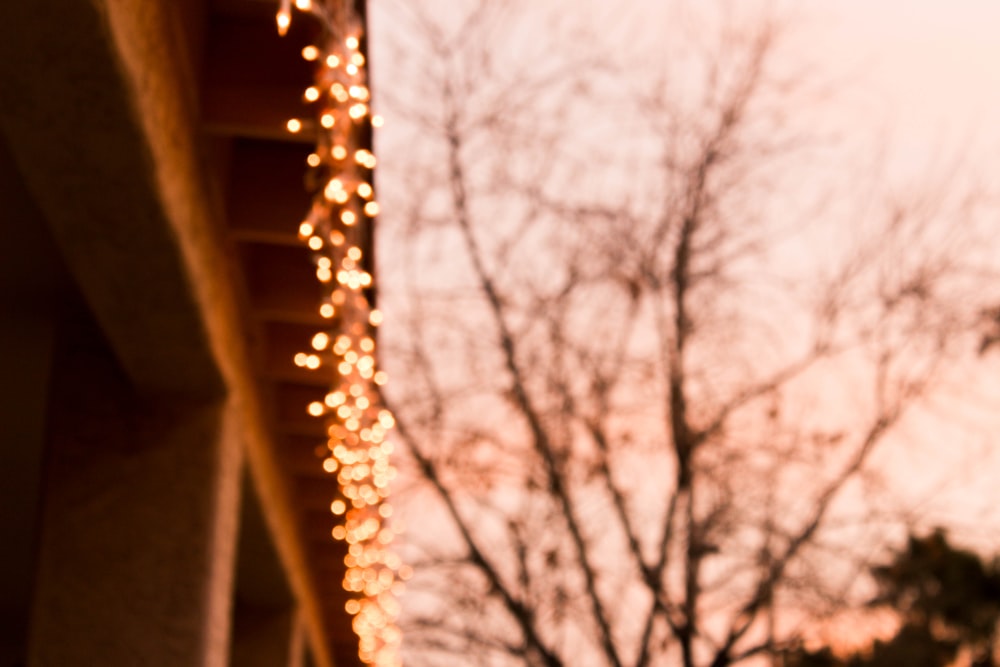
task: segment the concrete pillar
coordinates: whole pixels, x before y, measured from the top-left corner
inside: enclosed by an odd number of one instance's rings
[[[0,327],[0,375],[4,380],[0,391],[0,486],[4,491],[4,501],[0,507],[0,537],[5,543],[0,550],[0,666],[23,665],[34,570],[40,472],[42,461],[46,384],[52,332],[50,324],[42,319],[11,315],[5,312],[4,326]]]
[[[5,140],[0,136],[0,229],[0,486],[3,500],[0,507],[0,665],[8,667],[25,663],[29,613],[34,581],[41,472],[43,459],[46,410],[54,334],[53,305],[61,302],[58,285],[64,278],[52,242],[8,152]]]
[[[40,667],[87,665],[222,667],[227,664],[229,625],[239,494],[240,448],[230,411],[223,403],[179,397],[149,397],[135,390],[87,314],[79,311],[60,323],[53,362],[39,560],[29,643],[29,665]],[[149,354],[156,354],[157,341],[149,340]]]
[[[233,647],[231,667],[304,667],[305,640],[304,627],[298,614],[292,609],[243,609],[237,614],[233,630]]]

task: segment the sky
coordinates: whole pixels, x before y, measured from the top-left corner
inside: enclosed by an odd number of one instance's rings
[[[841,126],[848,128],[847,143],[855,142],[862,151],[882,141],[893,162],[889,165],[903,177],[959,161],[996,196],[1000,191],[1000,36],[1000,0],[772,0],[777,6],[791,7],[793,20],[784,57],[804,64],[812,76],[836,83],[831,112]],[[941,506],[969,508],[966,533],[972,534],[983,518],[996,526],[996,544],[1000,545],[1000,516],[992,510],[991,485],[1000,475],[1000,458],[983,432],[1000,432],[1000,395],[1000,389],[983,384],[983,397],[960,406],[966,426],[942,428],[942,439],[972,443],[967,448],[950,447],[955,463],[969,472],[958,484],[943,485],[922,471],[933,469],[942,449],[907,450],[905,460],[893,462],[911,470],[906,483],[916,497],[933,494],[942,499]],[[372,57],[376,94],[404,72],[419,72],[420,63],[400,63],[399,59],[420,56],[383,49],[400,16],[413,16],[404,0],[374,0],[372,16]],[[659,0],[634,0],[612,6],[605,2],[581,0],[572,7],[581,12],[587,8],[608,14],[601,25],[617,25],[619,44],[634,40],[628,25],[647,27],[663,3]],[[436,22],[447,25],[460,19],[458,8],[469,4],[469,0],[425,0],[413,3]],[[387,141],[380,146],[380,179],[393,172],[393,163],[407,165],[412,144]],[[532,49],[533,33],[543,34],[544,24],[530,23],[516,43]],[[391,252],[391,239],[381,240],[383,262]],[[647,30],[648,43],[654,45],[663,35]],[[960,504],[944,501],[948,493],[965,497]],[[550,9],[559,7],[559,0],[536,3]],[[391,111],[386,113],[390,135],[394,121]],[[731,4],[742,9],[750,3],[730,0]],[[682,0],[679,4],[693,6],[694,0]],[[911,427],[919,432],[925,423]],[[379,273],[392,273],[385,266]]]
[[[1000,3],[992,0],[958,0],[950,2],[931,0],[810,0],[804,3],[819,19],[806,28],[820,64],[831,72],[846,72],[859,109],[858,126],[873,125],[883,128],[900,160],[922,167],[942,153],[965,153],[974,170],[995,195],[1000,189],[1000,100]],[[1000,390],[983,383],[980,399],[950,406],[949,410],[962,413],[966,426],[930,425],[939,430],[941,443],[966,441],[967,447],[950,446],[956,463],[966,474],[946,482],[925,471],[940,469],[941,448],[911,448],[895,461],[909,471],[909,484],[915,495],[934,496],[927,510],[942,521],[958,522],[962,537],[995,545],[1000,534],[1000,518],[996,511],[996,480],[1000,475],[1000,459],[995,452],[998,444],[983,433],[998,433],[996,414],[1000,413]],[[928,428],[930,421],[910,426],[915,431]],[[1000,219],[995,226],[1000,238]]]
[[[782,54],[789,64],[804,64],[811,77],[835,83],[829,113],[843,131],[843,142],[860,151],[886,150],[892,175],[905,179],[936,167],[945,171],[958,162],[995,197],[1000,193],[1000,23],[1000,0],[759,0],[794,8],[794,21]],[[898,442],[878,460],[894,473],[894,492],[901,506],[921,511],[924,527],[946,522],[959,542],[992,551],[1000,550],[1000,515],[996,482],[1000,474],[1000,381],[1000,353],[972,368],[959,368],[944,379],[950,383],[930,412],[904,422]],[[411,15],[410,2],[444,25],[460,20],[457,9],[472,0],[373,0],[372,55],[376,96],[404,76],[418,77],[423,65],[417,52],[381,50],[380,35],[388,35],[399,15]],[[604,0],[572,0],[569,4],[580,13],[589,8],[606,14],[596,22],[618,31],[610,39],[640,53],[644,44],[655,46],[676,33],[656,29],[652,18],[666,2],[654,0],[609,3]],[[414,143],[420,133],[395,134],[394,124],[406,126],[407,118],[394,119],[391,105],[386,105],[387,128],[378,143],[380,194],[397,187],[385,180],[403,173],[418,180],[423,174],[412,166],[429,157]],[[383,304],[393,302],[393,267],[383,263],[402,260],[393,256],[394,239],[383,231],[379,243],[380,269]],[[530,54],[543,40],[545,23],[532,23],[510,43]],[[439,250],[433,259],[447,278],[449,252]],[[382,221],[402,213],[389,196]],[[563,0],[535,0],[543,10],[567,5]],[[405,369],[389,369],[394,382],[406,382]],[[412,107],[418,114],[433,107],[419,98]],[[388,305],[385,334],[391,332],[395,315]],[[728,0],[741,10],[755,0]],[[702,0],[679,0],[678,5],[697,6]],[[1000,220],[995,220],[996,239],[1000,242]]]
[[[977,159],[1000,159],[1000,39],[996,38],[1000,22],[1000,3],[990,0],[958,0],[947,2],[932,0],[806,0],[802,14],[817,16],[807,30],[822,67],[847,73],[853,89],[871,101],[872,121],[890,126],[895,139],[913,154],[950,142],[973,144]]]

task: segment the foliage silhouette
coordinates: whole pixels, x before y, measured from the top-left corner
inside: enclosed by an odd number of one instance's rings
[[[814,652],[798,649],[786,653],[785,667],[888,667],[892,666],[945,667],[952,664],[961,652],[973,667],[994,667],[997,625],[1000,620],[1000,569],[997,562],[986,563],[976,553],[950,545],[943,530],[937,529],[924,537],[910,536],[905,549],[896,554],[891,563],[872,567],[871,573],[880,591],[870,603],[872,607],[892,609],[900,619],[899,630],[888,640],[876,640],[869,651],[840,659],[827,647]]]

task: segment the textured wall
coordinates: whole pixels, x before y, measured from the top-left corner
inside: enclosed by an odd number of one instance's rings
[[[67,313],[58,324],[51,398],[41,542],[30,646],[30,665],[182,665],[220,667],[226,664],[227,624],[236,523],[240,447],[227,425],[225,405],[145,396],[137,392],[117,362],[101,334],[85,312]]]

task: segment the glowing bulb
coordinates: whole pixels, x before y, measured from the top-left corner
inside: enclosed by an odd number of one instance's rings
[[[301,11],[310,11],[312,7],[311,0],[295,0],[295,7]]]
[[[322,351],[328,347],[330,340],[329,336],[323,332],[319,332],[313,336],[311,343],[313,348],[318,351]]]
[[[375,342],[362,318],[367,310],[368,326],[378,326],[383,320],[382,312],[370,308],[361,289],[373,285],[373,275],[360,266],[365,251],[350,237],[363,212],[369,219],[380,213],[373,189],[358,167],[371,170],[377,165],[372,151],[351,145],[351,124],[369,121],[371,128],[382,127],[384,120],[370,111],[371,90],[364,83],[365,54],[360,53],[361,39],[357,34],[345,37],[343,54],[333,54],[311,45],[300,50],[304,61],[322,60],[327,68],[315,71],[315,82],[302,92],[305,102],[338,104],[338,108],[321,108],[317,125],[323,129],[318,149],[305,158],[310,169],[327,168],[331,172],[308,219],[299,224],[298,234],[315,254],[316,275],[327,296],[317,309],[325,320],[341,316],[344,322],[331,322],[330,327],[341,327],[335,341],[327,331],[315,333],[310,340],[313,351],[295,353],[293,361],[299,368],[318,369],[324,364],[319,354],[333,354],[327,358],[334,386],[321,400],[309,403],[305,411],[317,417],[337,415],[325,423],[329,451],[321,463],[324,472],[333,473],[342,493],[330,503],[331,513],[344,517],[344,523],[331,529],[332,538],[348,543],[342,586],[354,595],[344,606],[354,617],[352,626],[359,638],[358,652],[364,663],[384,667],[397,666],[400,634],[393,621],[400,608],[395,598],[411,571],[402,569],[402,561],[387,548],[400,529],[387,525],[393,509],[387,503],[389,485],[397,471],[388,463],[393,444],[386,439],[394,421],[390,412],[379,407],[373,387],[387,382],[386,373],[376,370]],[[312,12],[323,22],[335,19],[317,10],[316,0],[282,0],[276,19],[281,35],[289,29],[293,10]],[[292,118],[285,124],[291,134],[304,131],[309,121]],[[363,208],[354,208],[350,201],[356,194]],[[327,243],[343,251],[323,251]],[[343,163],[351,155],[353,165]],[[343,111],[351,122],[344,123]]]
[[[279,35],[283,36],[287,34],[291,21],[291,16],[287,9],[283,8],[276,14],[276,24]]]
[[[343,184],[339,179],[335,178],[328,182],[324,190],[324,195],[327,200],[336,200],[338,193],[344,192],[343,188]]]

